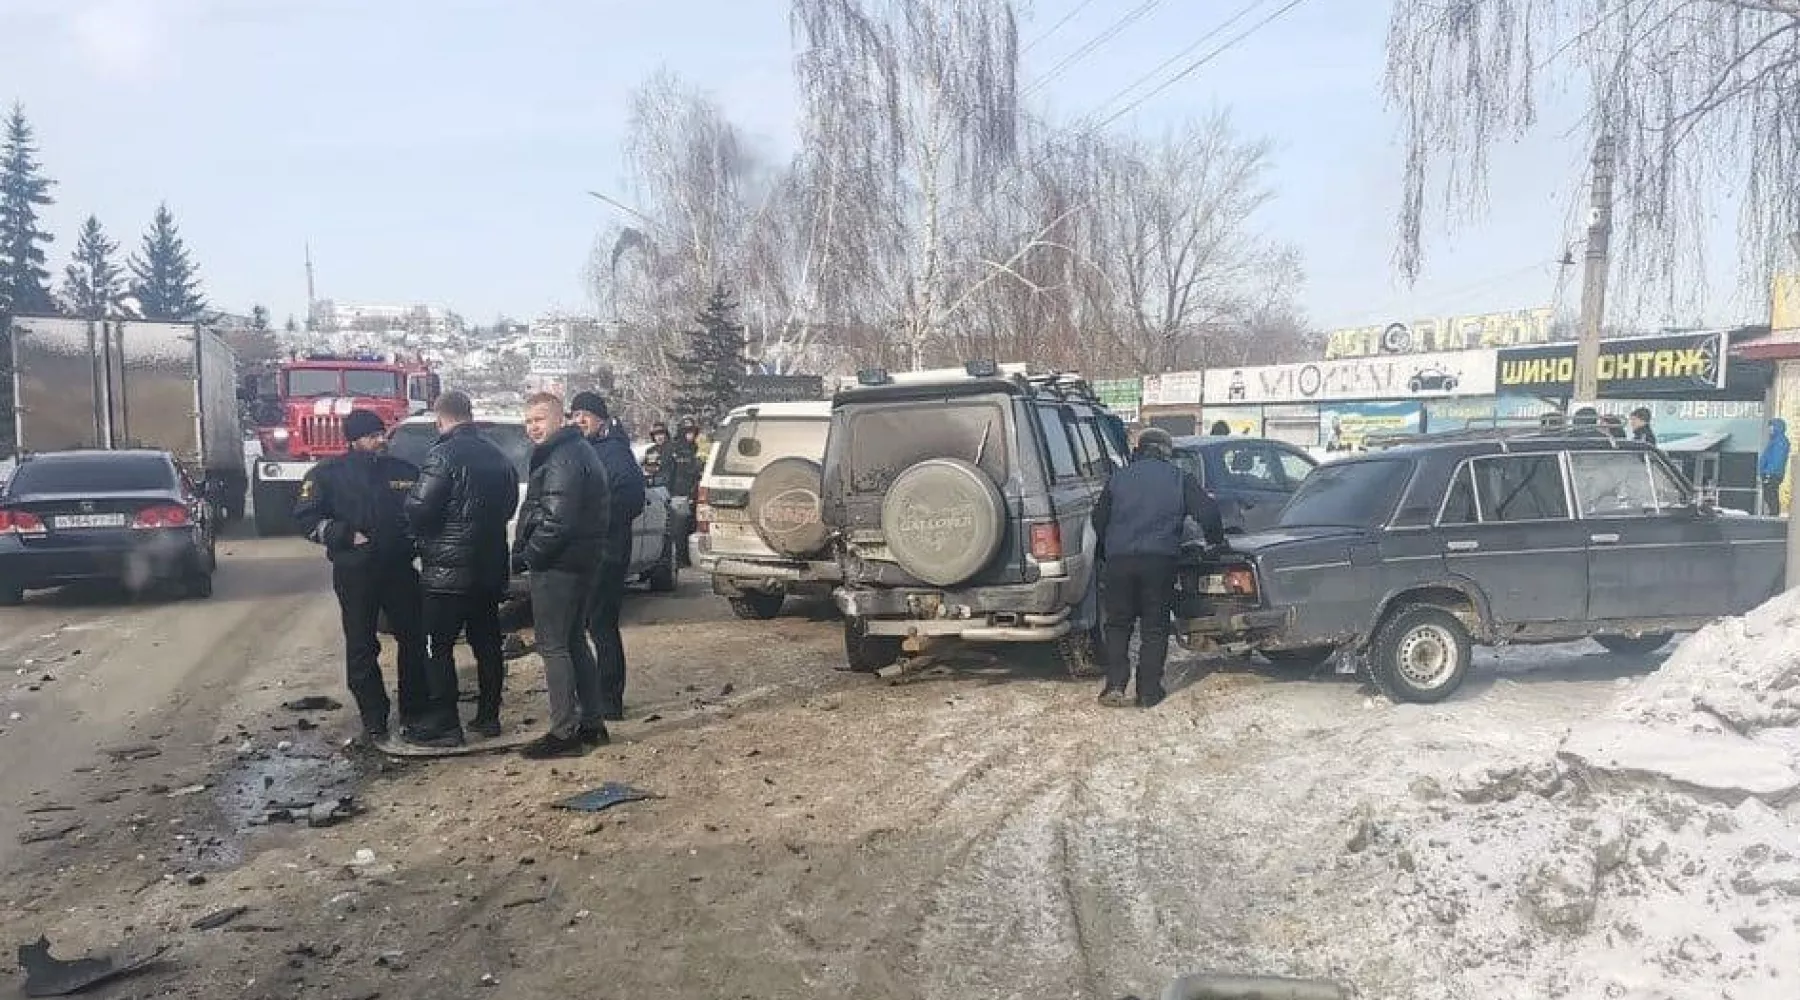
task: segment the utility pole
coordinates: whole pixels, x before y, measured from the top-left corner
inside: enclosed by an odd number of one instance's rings
[[[307,294],[306,331],[310,333],[316,331],[316,321],[315,308],[316,298],[314,268],[310,252],[310,241],[305,244],[305,261]]]
[[[1581,321],[1575,364],[1572,403],[1593,404],[1598,400],[1598,365],[1604,315],[1612,215],[1612,189],[1614,173],[1614,142],[1610,133],[1603,133],[1597,141],[1592,163],[1592,185],[1581,306]]]

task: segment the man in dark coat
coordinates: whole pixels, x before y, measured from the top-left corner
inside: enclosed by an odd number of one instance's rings
[[[1646,443],[1653,447],[1657,447],[1658,443],[1652,424],[1652,413],[1648,407],[1639,407],[1632,410],[1629,415],[1629,424],[1632,440]]]
[[[521,750],[525,757],[536,759],[582,755],[587,748],[608,742],[597,666],[586,635],[586,612],[596,573],[603,555],[610,517],[609,485],[604,467],[577,427],[565,424],[562,400],[553,394],[539,392],[527,400],[525,431],[535,446],[531,457],[527,491],[519,513],[513,550],[513,570],[528,573],[538,652],[544,664],[550,704],[549,732]]]
[[[341,423],[348,452],[318,464],[303,479],[294,515],[308,538],[324,547],[331,563],[344,636],[347,683],[358,707],[366,740],[380,742],[389,736],[390,703],[379,669],[378,618],[385,612],[398,646],[397,695],[402,726],[408,729],[422,721],[428,707],[420,579],[414,567],[414,543],[402,505],[418,477],[418,468],[385,453],[385,429],[379,416],[369,410],[352,410]]]
[[[646,504],[646,483],[623,428],[610,418],[606,401],[595,392],[580,392],[571,401],[571,419],[589,441],[606,470],[610,493],[608,530],[588,612],[588,626],[600,675],[602,715],[608,721],[623,720],[627,669],[619,622],[633,546],[634,523]]]
[[[676,439],[667,446],[662,457],[663,478],[672,498],[685,498],[687,513],[683,514],[678,509],[671,519],[670,536],[676,548],[676,565],[684,568],[691,564],[688,541],[694,527],[693,498],[697,492],[702,473],[698,442],[700,427],[693,419],[684,419],[679,425]]]
[[[432,716],[414,735],[415,741],[432,746],[454,746],[463,744],[454,649],[458,636],[465,632],[477,663],[478,709],[469,726],[482,736],[498,736],[504,665],[498,609],[509,582],[507,525],[518,505],[518,477],[510,458],[477,431],[469,396],[456,390],[441,395],[434,408],[440,436],[430,450],[405,507],[421,556],[424,599],[424,626],[429,641],[428,680]]]
[[[1096,504],[1092,519],[1101,539],[1107,678],[1100,700],[1105,706],[1127,705],[1126,689],[1130,676],[1129,646],[1134,624],[1141,634],[1136,682],[1137,704],[1152,708],[1164,698],[1163,679],[1179,555],[1187,518],[1198,522],[1209,545],[1223,548],[1225,540],[1219,507],[1191,475],[1172,463],[1173,441],[1166,431],[1151,427],[1140,434],[1131,464],[1111,476]]]

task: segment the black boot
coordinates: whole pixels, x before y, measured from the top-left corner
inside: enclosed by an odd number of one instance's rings
[[[468,723],[468,728],[478,736],[490,739],[500,737],[502,730],[501,725],[497,715],[491,715],[484,713],[479,713]]]
[[[583,756],[587,751],[587,747],[579,736],[560,737],[550,732],[526,745],[519,751],[522,757],[535,760],[576,757]]]
[[[435,727],[416,726],[403,737],[407,743],[421,747],[445,749],[465,746],[465,740],[462,728],[459,724],[452,724]]]
[[[577,732],[577,738],[584,745],[590,747],[604,746],[610,744],[610,735],[605,725],[599,721],[590,725],[582,725]]]

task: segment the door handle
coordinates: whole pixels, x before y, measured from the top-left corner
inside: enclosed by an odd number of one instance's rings
[[[1455,552],[1459,552],[1474,551],[1479,549],[1479,542],[1475,540],[1454,540],[1447,543],[1446,547],[1448,551]]]
[[[1595,534],[1590,536],[1591,543],[1598,545],[1610,545],[1618,543],[1620,539],[1619,535],[1615,533],[1605,533],[1601,534]]]

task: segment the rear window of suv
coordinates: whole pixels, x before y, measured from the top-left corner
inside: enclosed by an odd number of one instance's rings
[[[164,490],[172,489],[176,483],[173,470],[167,459],[152,455],[102,454],[90,456],[24,462],[18,468],[6,490],[13,495],[40,493],[69,493],[73,494]]]
[[[1002,403],[989,399],[953,401],[933,400],[852,411],[846,425],[849,443],[845,455],[848,488],[857,493],[884,493],[899,474],[918,462],[933,458],[955,458],[973,463],[988,473],[996,483],[1005,483],[1008,473],[1007,424]]]
[[[1413,461],[1396,458],[1329,463],[1313,469],[1300,484],[1282,510],[1278,522],[1280,526],[1325,526],[1370,527],[1385,521],[1392,512],[1400,492],[1410,481]]]
[[[719,456],[712,471],[714,475],[741,477],[755,476],[767,465],[778,458],[796,456],[818,461],[823,457],[830,421],[822,418],[758,418],[746,417],[729,423],[724,437],[715,444],[715,453]]]

